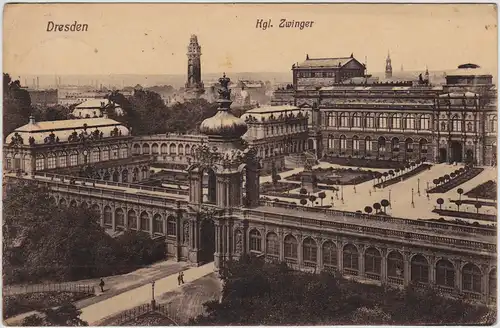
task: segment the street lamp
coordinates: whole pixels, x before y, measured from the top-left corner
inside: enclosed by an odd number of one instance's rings
[[[414,195],[414,190],[412,187],[411,192],[411,200],[412,198],[411,203],[412,207],[415,207],[413,193]]]
[[[343,191],[343,185],[341,185],[341,200],[344,205]]]
[[[152,295],[151,306],[153,310],[154,310],[156,306],[154,305],[156,305],[154,289],[155,285],[155,281],[154,280],[151,284],[152,290]]]
[[[392,204],[391,199],[391,189],[389,189],[389,196],[388,194],[389,205],[390,209],[392,209],[391,204]]]
[[[418,177],[417,182],[417,190],[419,197],[420,195],[420,180]]]

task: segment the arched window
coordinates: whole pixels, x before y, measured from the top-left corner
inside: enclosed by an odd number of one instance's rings
[[[341,135],[340,138],[340,145],[341,151],[345,151],[347,147],[347,142],[346,137],[345,135]]]
[[[269,232],[266,238],[266,250],[267,254],[279,256],[280,252],[280,246],[278,236],[273,232]]]
[[[330,150],[334,150],[334,137],[333,135],[329,135],[328,138],[328,147]]]
[[[76,200],[71,200],[70,205],[70,207],[76,208],[77,207],[77,203]]]
[[[180,155],[184,155],[184,146],[181,144],[179,144],[178,147],[178,154]]]
[[[158,154],[158,144],[154,143],[151,148],[152,155],[153,154]]]
[[[103,212],[104,219],[104,223],[105,227],[112,227],[112,211],[110,207],[109,206],[105,206],[104,209],[104,214]]]
[[[123,228],[125,224],[125,217],[124,212],[121,208],[117,208],[115,211],[115,222],[117,227],[119,227]]]
[[[387,270],[389,281],[390,282],[394,282],[397,283],[401,284],[403,283],[404,273],[404,262],[403,257],[400,253],[396,251],[393,251],[388,254],[387,265]],[[392,278],[394,279],[391,281],[391,277]]]
[[[496,132],[497,130],[497,116],[493,116],[492,118],[491,116],[490,125],[490,132]]]
[[[138,144],[134,144],[133,147],[133,155],[137,155],[141,154],[141,152],[140,145]]]
[[[111,150],[110,157],[112,160],[117,159],[118,159],[119,154],[118,153],[119,150],[118,145],[113,145],[112,147],[111,145]],[[149,152],[149,145],[148,147],[148,154]]]
[[[337,267],[337,249],[335,244],[331,241],[327,241],[323,243],[322,249],[322,253],[323,265],[329,267]]]
[[[469,121],[468,123],[467,121],[466,128],[468,132],[472,132],[473,130],[473,123]]]
[[[142,153],[145,154],[150,154],[150,148],[149,144],[145,143],[142,148],[143,149]]]
[[[381,257],[380,252],[376,249],[372,247],[368,248],[365,252],[365,272],[371,274],[380,275],[381,273]]]
[[[448,260],[446,260],[442,259],[437,262],[436,267],[436,281],[437,285],[449,287],[454,287],[455,285],[455,269],[452,263]]]
[[[399,151],[399,139],[397,138],[393,138],[391,141],[391,143],[392,151],[395,152]]]
[[[297,249],[298,245],[297,241],[295,237],[291,235],[287,235],[284,240],[284,257],[290,259],[296,259],[298,258],[298,254]]]
[[[167,146],[165,143],[162,143],[160,149],[161,154],[166,154],[168,153]]]
[[[381,129],[386,129],[387,127],[387,116],[385,114],[381,114],[378,118],[378,128]]]
[[[140,218],[140,230],[143,231],[149,231],[150,229],[150,221],[149,216],[147,212],[142,212]]]
[[[423,138],[421,140],[420,138],[419,145],[420,153],[427,153],[427,140]]]
[[[303,242],[303,260],[307,262],[311,262],[316,263],[317,261],[317,246],[315,241],[311,238],[306,238]]]
[[[177,234],[177,226],[175,217],[171,216],[170,215],[167,219],[167,235],[170,236],[176,236]]]
[[[128,213],[128,228],[130,229],[137,230],[137,216],[134,210],[130,210]]]
[[[369,152],[372,151],[372,141],[370,137],[366,137],[365,140],[365,152]]]
[[[155,214],[153,218],[153,233],[160,234],[164,234],[163,226],[163,222],[162,218],[160,214]]]
[[[411,263],[411,281],[415,282],[424,283],[428,283],[429,281],[429,266],[427,261],[425,257],[421,255],[416,255],[412,258]]]
[[[405,124],[404,128],[407,129],[411,129],[411,130],[415,129],[415,120],[414,115],[410,114],[409,114],[405,116]]]
[[[170,144],[169,149],[169,154],[172,155],[176,155],[177,153],[177,148],[175,144]]]
[[[339,114],[340,120],[340,127],[349,127],[349,118],[347,114],[345,113],[341,113]]]
[[[94,212],[97,218],[97,222],[100,223],[101,215],[101,213],[99,205],[95,204],[94,203],[91,207],[91,211]]]
[[[48,169],[51,169],[56,168],[56,158],[54,153],[49,153],[47,159],[47,165]]]
[[[489,274],[489,295],[493,297],[496,297],[497,295],[497,272],[496,268],[495,268],[491,270]]]
[[[429,130],[430,126],[430,119],[428,115],[421,115],[420,118],[420,130]]]
[[[335,114],[334,112],[330,112],[327,114],[328,119],[328,123],[327,125],[331,127],[335,127],[336,125],[336,119]]]
[[[185,148],[185,155],[190,155],[191,153],[190,145],[186,145]]]
[[[441,122],[441,131],[447,131],[447,126],[446,122]]]
[[[353,136],[352,139],[352,144],[353,150],[358,151],[359,151],[359,140],[358,136]]]
[[[412,152],[413,150],[413,140],[411,138],[407,138],[405,141],[405,151],[408,152]]]
[[[42,154],[38,154],[36,157],[35,163],[35,167],[37,171],[40,171],[45,169],[45,158]]]
[[[452,131],[460,131],[462,130],[461,121],[460,117],[458,115],[454,115],[452,118]]]
[[[88,206],[87,202],[83,201],[80,205],[81,208],[83,209],[87,209],[88,207]]]
[[[367,113],[365,117],[365,128],[373,128],[374,126],[374,119],[372,114],[371,113]]]
[[[462,287],[464,291],[477,293],[481,293],[481,282],[482,276],[481,271],[475,264],[469,263],[463,267],[462,272]]]
[[[394,114],[391,119],[392,129],[401,129],[401,118],[399,114]]]
[[[379,137],[378,142],[378,151],[381,152],[385,152],[386,150],[386,139],[383,137]]]
[[[360,128],[361,126],[361,117],[359,113],[354,113],[352,117],[352,127],[356,128]]]
[[[97,147],[92,149],[91,157],[91,161],[92,163],[96,163],[100,161],[100,149]]]
[[[58,167],[66,167],[67,165],[67,153],[63,151],[59,153],[58,158]]]
[[[59,202],[59,206],[62,207],[66,207],[67,205],[67,201],[65,200],[67,199],[61,198]]]
[[[259,231],[255,229],[254,229],[250,231],[250,239],[249,237],[250,243],[250,251],[262,252],[262,247],[261,245],[262,241],[261,235]]]
[[[348,244],[344,247],[343,252],[343,263],[344,269],[348,274],[352,274],[357,275],[358,273],[358,252],[357,248],[353,245],[352,244]]]

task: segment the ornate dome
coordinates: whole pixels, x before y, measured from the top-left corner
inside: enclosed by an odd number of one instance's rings
[[[241,119],[237,117],[226,111],[218,111],[214,116],[206,119],[201,123],[200,128],[200,132],[206,135],[211,136],[219,136],[229,138],[238,138],[244,135],[247,131],[247,124]]]

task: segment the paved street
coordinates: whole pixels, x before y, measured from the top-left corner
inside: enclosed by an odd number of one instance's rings
[[[147,284],[128,291],[89,306],[82,308],[81,319],[88,322],[91,325],[99,325],[99,322],[106,318],[117,314],[123,311],[151,301],[152,293],[151,284]],[[214,263],[212,262],[202,266],[190,268],[184,271],[184,281],[187,283],[194,281],[214,272]],[[155,281],[155,294],[158,295],[169,292],[179,287],[177,280],[177,274],[173,274],[169,276]]]

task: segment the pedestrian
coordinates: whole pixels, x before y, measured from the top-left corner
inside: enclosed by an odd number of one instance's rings
[[[105,284],[102,278],[101,277],[99,285],[101,289],[101,292],[104,292],[104,288]]]
[[[184,280],[183,277],[184,279],[184,274],[182,270],[180,273],[180,283],[183,284],[184,284]]]
[[[178,285],[182,284],[181,283],[181,278],[182,280],[181,276],[182,272],[179,272],[177,279],[178,279]]]

